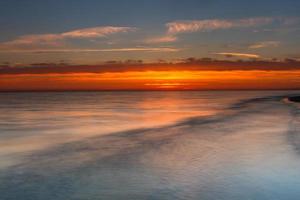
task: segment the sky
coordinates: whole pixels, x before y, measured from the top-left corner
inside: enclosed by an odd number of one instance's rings
[[[300,55],[300,1],[294,0],[254,0],[250,1],[242,0],[184,0],[132,0],[128,1],[117,0],[0,0],[0,25],[1,29],[0,40],[0,90],[63,89],[167,89],[253,89],[300,88],[298,78]],[[252,66],[251,62],[266,61],[270,69],[255,67],[251,70],[244,70],[246,63],[234,70],[230,69],[238,60],[242,60]],[[189,66],[194,66],[186,68],[187,58],[197,59],[204,58],[212,59],[211,63],[201,62],[189,62]],[[101,70],[100,74],[95,71],[83,70],[88,69],[96,65],[102,69],[114,68],[123,70]],[[213,66],[226,64],[227,68],[222,66],[217,69],[203,70],[203,66],[208,64]],[[280,65],[280,70],[275,66],[278,62],[285,63],[294,61],[293,68]],[[31,73],[38,68],[52,68],[46,73]],[[157,70],[157,65],[164,66],[167,70]],[[79,66],[81,70],[74,73],[72,69]],[[167,74],[174,79],[162,80]],[[64,70],[63,77],[61,71],[56,68],[61,66]],[[16,73],[12,72],[16,68],[23,68]],[[107,68],[106,63],[115,63]],[[137,67],[144,69],[134,71]],[[181,78],[178,74],[184,74]],[[139,83],[138,79],[144,80]]]

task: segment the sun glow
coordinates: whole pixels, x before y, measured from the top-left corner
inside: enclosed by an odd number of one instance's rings
[[[265,88],[272,89],[282,89],[290,87],[292,84],[295,88],[300,86],[299,76],[300,71],[266,71],[258,70],[246,71],[239,70],[235,71],[135,71],[117,72],[95,73],[78,73],[56,74],[33,74],[11,75],[1,75],[0,84],[0,90],[183,90],[206,89],[261,89]]]

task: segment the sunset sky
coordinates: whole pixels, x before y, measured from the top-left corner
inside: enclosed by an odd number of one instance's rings
[[[245,89],[300,89],[300,1],[292,0],[254,0],[250,1],[232,0],[184,0],[132,0],[128,1],[114,0],[25,0],[2,0],[0,4],[0,91],[19,90],[134,90]]]

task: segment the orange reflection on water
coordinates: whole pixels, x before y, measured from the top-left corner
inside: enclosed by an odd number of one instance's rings
[[[190,92],[187,97],[181,92],[172,92],[168,93],[162,92],[92,92],[51,93],[3,93],[0,99],[4,102],[13,101],[19,108],[14,110],[15,106],[9,107],[4,106],[0,107],[0,113],[6,113],[5,116],[0,116],[0,129],[8,130],[4,133],[10,136],[0,141],[0,169],[10,166],[21,160],[18,156],[10,156],[15,154],[21,156],[26,153],[48,148],[63,143],[82,140],[91,137],[99,136],[126,131],[134,129],[157,127],[169,125],[189,117],[213,115],[218,111],[213,107],[208,107],[209,100],[202,97],[200,93],[194,92]]]

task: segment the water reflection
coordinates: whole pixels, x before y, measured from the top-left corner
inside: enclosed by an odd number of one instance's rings
[[[138,123],[134,131],[126,124],[114,134],[97,133],[71,141],[63,138],[63,144],[37,150],[27,155],[25,159],[17,165],[11,166],[0,172],[0,193],[4,199],[54,199],[89,199],[231,199],[298,199],[300,183],[300,158],[297,150],[299,130],[299,108],[281,101],[281,97],[256,99],[256,97],[267,95],[266,92],[256,92],[244,93],[240,92],[230,93],[219,92],[213,93],[201,93],[155,93],[151,95],[145,94],[122,94],[104,107],[111,112],[114,110],[120,123],[125,118],[117,112],[130,113],[131,118],[124,117],[132,123]],[[164,114],[169,117],[161,124],[162,118],[155,118],[158,122],[152,127],[139,124],[141,120]],[[127,95],[131,103],[123,105],[119,99]],[[1,136],[6,139],[17,140],[19,134],[8,137]],[[270,92],[270,95],[278,95],[283,93]],[[102,111],[104,106],[96,103],[95,107],[100,106]],[[91,109],[90,113],[95,113],[97,109]],[[80,135],[88,131],[83,128]],[[88,110],[88,103],[82,105]],[[78,104],[72,108],[79,108]],[[289,138],[293,134],[293,141]]]
[[[83,92],[76,92],[74,93],[4,93],[0,94],[0,113],[6,113],[0,116],[0,144],[1,148],[2,162],[8,158],[18,156],[15,154],[21,154],[48,147],[58,143],[63,143],[97,135],[109,134],[115,132],[139,128],[152,127],[173,123],[181,119],[194,116],[205,116],[215,114],[224,108],[228,102],[236,100],[229,96],[220,101],[212,102],[210,101],[214,94],[194,92],[187,94],[180,92]]]

